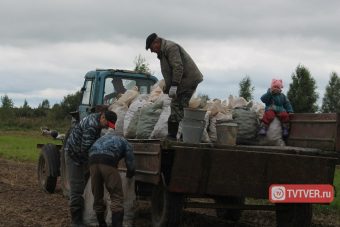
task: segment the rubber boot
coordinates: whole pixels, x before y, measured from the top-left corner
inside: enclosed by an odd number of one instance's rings
[[[267,126],[263,123],[261,123],[260,129],[258,133],[259,135],[264,136],[268,133],[267,132],[268,126]]]
[[[83,217],[81,209],[80,211],[71,212],[71,226],[74,227],[80,227],[84,226],[83,221]]]
[[[99,226],[100,227],[107,227],[107,225],[105,221],[105,216],[103,212],[99,212],[101,213],[96,213],[97,219]]]
[[[112,212],[112,227],[122,227],[123,223],[124,211],[120,211],[116,212]]]
[[[289,124],[287,123],[283,123],[282,126],[282,134],[283,138],[287,138],[289,134]]]
[[[177,139],[177,135],[179,124],[178,122],[168,122],[168,133],[167,138],[168,140],[172,140],[176,141]]]

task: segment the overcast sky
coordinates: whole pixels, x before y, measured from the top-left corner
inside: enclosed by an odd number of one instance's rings
[[[299,64],[308,68],[316,82],[320,96],[319,104],[332,71],[340,74],[340,1],[302,0],[298,1],[288,0],[256,0],[241,0],[237,1],[217,0],[210,1],[196,0],[174,0],[168,1],[156,0],[138,1],[126,0],[122,1],[108,0],[0,0],[0,96],[8,95],[14,102],[15,106],[22,106],[26,98],[30,106],[35,107],[44,99],[48,99],[52,105],[61,101],[63,97],[80,89],[86,72],[98,68],[134,69],[134,58],[141,54],[149,64],[156,77],[161,78],[159,62],[155,54],[145,51],[145,38],[154,31],[161,37],[177,42],[190,54],[204,75],[204,80],[199,86],[199,92],[207,94],[212,98],[226,99],[230,94],[238,95],[239,83],[247,74],[255,87],[254,95],[256,102],[269,86],[272,78],[279,78],[284,80],[284,93],[288,90],[292,74]]]

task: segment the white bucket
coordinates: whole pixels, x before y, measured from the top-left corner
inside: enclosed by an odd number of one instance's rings
[[[236,145],[236,141],[237,135],[238,127],[237,123],[233,123],[229,122],[231,123],[224,123],[218,124],[216,125],[217,139],[216,143],[218,144],[227,145]]]
[[[182,122],[182,128],[183,142],[188,143],[200,143],[201,141],[201,139],[205,125],[205,121],[204,120],[202,121],[187,119],[183,119]]]

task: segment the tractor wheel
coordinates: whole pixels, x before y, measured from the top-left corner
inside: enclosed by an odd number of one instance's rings
[[[172,193],[167,191],[163,184],[159,184],[153,188],[152,196],[151,201],[152,217],[153,227],[168,227],[179,226],[180,221],[182,213],[183,205],[184,200],[183,195],[176,193]]]
[[[234,221],[238,221],[240,218],[242,214],[242,210],[234,209],[230,209],[218,208],[217,210],[216,208],[216,213],[217,217],[222,218],[226,220]],[[227,197],[221,197],[215,198],[215,202],[218,204],[241,204],[243,205],[245,201],[245,198],[241,197],[235,197],[229,196]]]
[[[42,148],[38,163],[38,181],[41,188],[45,191],[50,193],[54,193],[56,187],[57,179],[57,178],[60,174],[60,156],[59,151],[55,145],[51,144],[47,144],[42,147]]]
[[[69,178],[66,168],[66,164],[64,148],[67,140],[71,131],[72,127],[71,126],[65,135],[65,138],[63,143],[63,147],[61,150],[61,179],[60,179],[62,191],[64,196],[68,198],[69,196],[70,189]]]
[[[277,227],[309,227],[311,226],[312,218],[312,204],[278,204],[280,203],[276,204],[276,217]]]

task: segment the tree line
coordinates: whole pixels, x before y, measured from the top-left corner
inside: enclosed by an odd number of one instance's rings
[[[324,96],[322,100],[322,104],[320,107],[316,104],[319,97],[315,80],[312,76],[310,72],[306,67],[302,65],[298,65],[295,70],[291,77],[293,81],[289,84],[289,88],[287,92],[287,96],[291,103],[295,113],[313,113],[317,112],[328,113],[333,113],[340,112],[340,78],[336,72],[332,72],[327,86],[326,87]],[[239,84],[240,89],[239,92],[239,96],[244,98],[248,101],[253,100],[253,93],[256,87],[252,86],[251,80],[249,76],[245,76]]]
[[[79,104],[81,100],[81,93],[79,90],[78,92],[64,96],[63,100],[59,103],[54,104],[51,108],[49,101],[45,99],[35,108],[30,107],[26,99],[23,105],[19,107],[15,107],[12,99],[6,95],[1,97],[0,116],[0,128],[5,129],[34,129],[38,128],[42,126],[46,126],[54,128],[61,130],[65,130],[69,125],[71,117],[69,113],[78,109]]]

